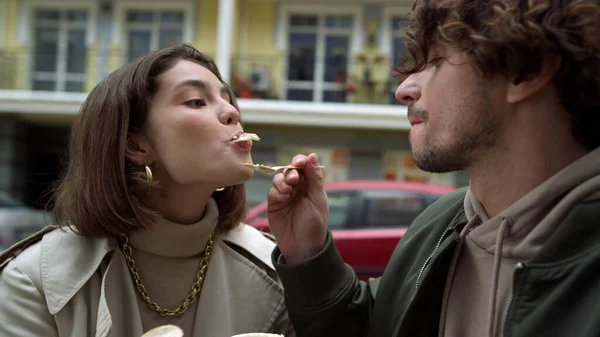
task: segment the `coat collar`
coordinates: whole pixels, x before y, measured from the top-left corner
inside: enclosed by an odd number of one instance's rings
[[[60,311],[85,284],[98,269],[106,255],[113,251],[115,247],[114,241],[107,238],[97,238],[93,239],[83,237],[66,228],[62,228],[44,235],[41,245],[41,268],[42,282],[48,308],[53,315]]]
[[[275,271],[271,258],[271,254],[276,245],[274,239],[267,234],[263,233],[251,226],[242,224],[222,234],[221,235],[221,239],[226,242],[232,243],[244,249],[257,258],[272,271]],[[265,240],[266,236],[270,240]]]
[[[41,271],[43,288],[49,312],[53,315],[60,311],[100,268],[104,259],[114,251],[116,244],[115,239],[103,238],[86,238],[76,234],[67,228],[62,228],[51,232],[44,235],[41,245]],[[221,235],[222,240],[236,245],[244,249],[261,261],[268,268],[275,272],[270,256],[276,243],[265,239],[262,233],[250,226],[243,224]]]

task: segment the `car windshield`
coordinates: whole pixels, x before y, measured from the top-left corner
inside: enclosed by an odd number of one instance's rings
[[[408,227],[426,206],[423,196],[417,193],[391,190],[388,191],[376,190],[365,191],[364,196],[366,200],[366,227],[373,228],[385,228],[403,226]]]
[[[25,206],[22,202],[5,192],[0,192],[0,207],[23,207]]]

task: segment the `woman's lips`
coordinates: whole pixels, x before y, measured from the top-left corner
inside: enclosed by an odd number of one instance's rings
[[[252,142],[250,141],[232,141],[231,143],[234,147],[239,149],[242,150],[248,151],[252,149]]]
[[[234,134],[230,143],[236,147],[236,148],[247,151],[251,150],[252,148],[253,141],[259,141],[260,139],[257,134],[252,133],[248,133],[242,132],[241,130]]]

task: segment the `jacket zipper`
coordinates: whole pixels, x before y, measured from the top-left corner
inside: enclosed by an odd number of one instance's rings
[[[453,228],[451,227],[445,230],[440,238],[437,243],[433,251],[426,260],[424,264],[421,268],[419,272],[415,286],[415,291],[418,290],[419,285],[421,277],[426,267],[437,251],[446,235],[449,231],[453,230]]]
[[[525,269],[526,265],[523,263],[519,262],[514,266],[512,280],[513,278],[513,285],[511,293],[509,299],[507,303],[506,312],[504,319],[504,322],[505,332],[507,331],[506,327],[507,325],[509,313],[510,310],[514,299],[514,294],[516,289],[517,283],[517,277],[520,272]]]

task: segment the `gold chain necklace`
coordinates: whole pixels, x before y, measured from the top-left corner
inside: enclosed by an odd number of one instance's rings
[[[210,258],[213,246],[214,230],[210,236],[206,245],[203,258],[202,258],[195,282],[192,286],[191,291],[185,298],[180,306],[174,309],[163,309],[155,302],[150,299],[146,289],[141,280],[132,255],[132,250],[129,245],[128,238],[125,234],[121,238],[121,244],[128,268],[134,280],[137,289],[142,298],[149,306],[152,309],[162,316],[178,316],[182,314],[193,304],[200,293],[202,288],[206,272]]]

